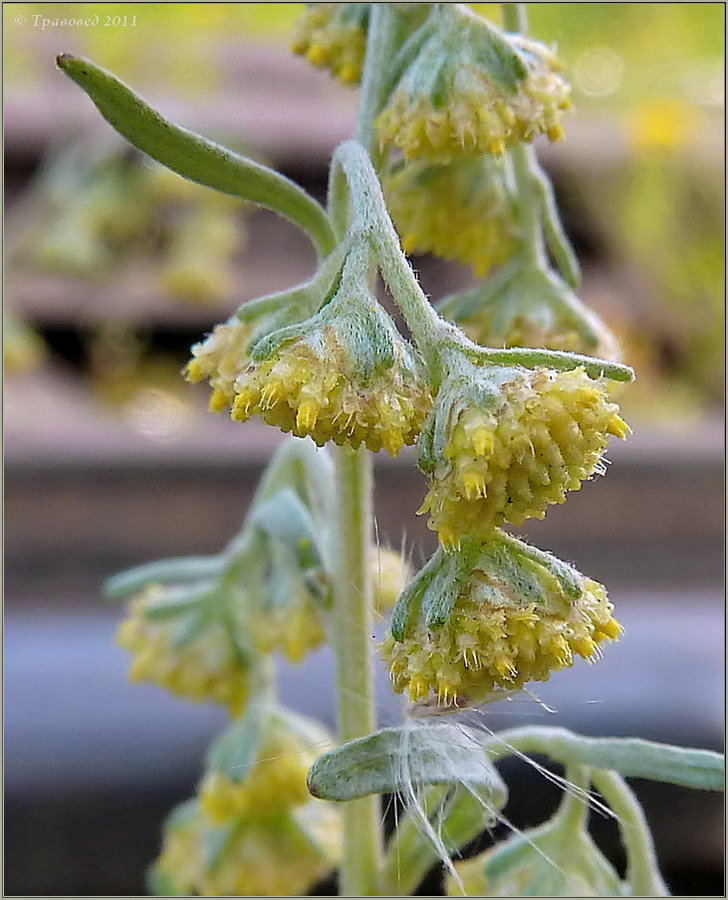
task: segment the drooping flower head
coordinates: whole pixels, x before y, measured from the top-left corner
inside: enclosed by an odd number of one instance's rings
[[[212,822],[219,824],[236,818],[266,816],[307,803],[310,799],[306,781],[308,770],[321,752],[333,746],[333,739],[319,723],[279,707],[273,708],[263,704],[251,704],[242,720],[233,723],[213,745],[208,752],[208,770],[200,786],[201,807]]]
[[[445,380],[418,443],[419,466],[430,477],[429,489],[421,510],[430,514],[429,523],[445,546],[455,547],[464,535],[486,539],[504,521],[518,526],[531,517],[542,518],[548,505],[564,502],[567,491],[576,490],[599,469],[610,434],[624,439],[629,429],[618,413],[618,406],[608,400],[604,379],[591,379],[581,367],[564,372],[541,368],[531,370],[516,366],[476,365],[461,357]]]
[[[197,800],[193,799],[174,810],[165,825],[162,850],[150,874],[151,885],[157,895],[242,896],[298,896],[304,894],[335,867],[341,856],[341,822],[339,813],[333,804],[317,801],[296,808],[257,818],[240,818],[224,825],[214,826],[205,815]]]
[[[373,296],[362,296],[362,281],[347,282],[346,267],[338,293],[319,313],[300,325],[282,329],[257,344],[253,352],[254,362],[237,381],[232,418],[243,422],[256,414],[268,423],[299,436],[311,436],[319,446],[330,440],[356,448],[362,444],[375,453],[383,448],[395,456],[404,445],[415,443],[431,401],[414,352],[398,332],[390,318]]]
[[[534,265],[515,258],[484,283],[470,290],[444,297],[438,305],[439,314],[457,323],[469,338],[480,345],[494,347],[536,347],[585,354],[608,360],[619,360],[619,350],[616,340],[594,312],[585,306],[561,278],[545,265]]]
[[[438,4],[422,28],[417,51],[376,123],[381,144],[401,149],[406,159],[421,159],[446,163],[458,155],[483,153],[502,154],[508,146],[546,134],[552,141],[562,138],[562,114],[569,105],[569,86],[558,73],[560,65],[555,56],[541,43],[519,35],[507,34],[460,4]]]
[[[410,699],[455,709],[481,703],[498,696],[500,692],[522,688],[528,681],[546,681],[552,672],[572,665],[576,655],[591,660],[598,657],[598,644],[605,639],[616,639],[621,631],[604,588],[553,557],[497,530],[485,544],[470,540],[459,552],[447,553],[441,548],[403,593],[393,613],[391,631],[379,649],[389,668],[395,692],[407,691]]]
[[[333,75],[346,84],[359,84],[366,46],[366,36],[371,3],[316,3],[308,5],[298,22],[291,46],[292,52],[306,57],[315,66],[329,69]]]
[[[251,362],[250,351],[253,344],[277,330],[305,319],[318,309],[328,296],[341,269],[341,253],[337,250],[324,260],[312,280],[291,289],[247,302],[227,321],[217,325],[206,337],[191,347],[192,357],[182,371],[186,379],[194,384],[207,379],[212,389],[209,404],[211,411],[220,412],[232,405],[235,397],[235,381],[245,373]]]
[[[404,161],[393,166],[383,177],[383,187],[389,208],[406,252],[428,252],[472,266],[479,277],[485,276],[491,267],[505,262],[514,250],[519,231],[513,203],[510,164],[508,159],[498,160],[484,155],[454,159],[448,166],[419,161]]]
[[[264,502],[257,505],[252,515],[252,523],[257,528],[256,577],[260,582],[252,593],[257,598],[248,621],[252,638],[262,652],[271,653],[279,649],[293,664],[298,664],[310,653],[323,644],[326,638],[326,617],[331,601],[331,585],[324,558],[322,535],[326,530],[325,519],[327,513],[309,505],[291,485],[279,490]]]
[[[209,700],[226,706],[234,716],[241,712],[248,696],[250,663],[247,651],[240,644],[236,631],[221,607],[218,596],[200,589],[153,585],[131,600],[129,617],[119,626],[116,642],[133,655],[129,675],[131,681],[150,681],[194,702]]]

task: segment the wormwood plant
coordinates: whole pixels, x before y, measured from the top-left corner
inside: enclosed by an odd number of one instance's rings
[[[136,147],[191,181],[279,212],[304,231],[318,249],[318,268],[308,282],[246,304],[193,348],[185,376],[210,383],[210,407],[242,423],[253,416],[294,435],[272,459],[238,534],[218,556],[160,561],[112,578],[108,595],[133,598],[118,640],[132,654],[131,679],[153,681],[190,700],[212,700],[229,708],[231,724],[209,749],[197,796],[171,813],[149,883],[156,894],[293,895],[308,891],[337,866],[342,896],[407,895],[436,862],[445,863],[449,893],[476,895],[665,895],[648,826],[624,776],[639,776],[713,791],[722,787],[722,756],[632,739],[585,738],[560,728],[523,727],[491,735],[445,716],[508,696],[581,658],[593,662],[622,631],[603,586],[502,529],[543,514],[600,469],[609,436],[624,438],[630,433],[609,393],[611,382],[633,379],[608,330],[577,298],[578,266],[560,224],[550,184],[528,144],[539,134],[558,141],[570,91],[551,50],[526,35],[523,7],[504,3],[502,29],[459,4],[353,4],[311,4],[300,23],[292,49],[362,90],[356,136],[333,153],[326,209],[291,181],[165,120],[115,78],[90,62],[63,54],[57,65],[86,91],[104,117]],[[413,445],[428,488],[422,508],[440,541],[432,558],[414,576],[399,556],[372,543],[372,452]],[[509,754],[544,754],[565,767],[564,800],[551,820],[462,863],[451,857],[501,815],[508,791],[493,763]],[[275,697],[274,652],[296,663],[327,640],[335,652],[338,736],[282,706]],[[403,250],[431,252],[472,265],[480,281],[474,289],[444,298],[434,309],[421,289]],[[372,687],[371,616],[393,607],[389,632],[378,648],[396,690],[409,698],[405,724],[377,731]],[[622,879],[588,836],[587,814],[592,805],[616,817],[628,857]],[[379,794],[401,793],[407,806],[385,847]],[[412,337],[408,341],[375,297],[375,276],[380,273]]]

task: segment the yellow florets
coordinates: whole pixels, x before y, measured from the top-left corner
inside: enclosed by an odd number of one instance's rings
[[[383,186],[388,205],[406,252],[428,252],[472,266],[479,277],[484,276],[493,265],[501,264],[511,256],[518,236],[518,227],[503,182],[504,173],[497,163],[480,157],[457,159],[447,166],[416,162],[406,163],[384,177]]]
[[[276,728],[261,745],[257,761],[241,781],[236,781],[219,771],[211,771],[204,777],[200,791],[201,807],[213,822],[222,823],[234,818],[275,814],[280,811],[306,803],[310,798],[306,781],[308,771],[327,744],[327,735],[321,730],[320,740],[313,745],[292,732]]]
[[[512,36],[511,40],[525,53],[528,71],[513,94],[478,66],[468,63],[448,71],[445,77],[444,99],[436,103],[427,93],[411,92],[406,80],[395,92],[375,123],[382,146],[395,146],[402,150],[406,159],[420,159],[445,163],[462,154],[503,154],[508,147],[522,141],[529,142],[543,133],[555,142],[563,136],[561,121],[564,112],[570,105],[568,84],[558,74],[559,62],[545,47],[537,42]]]
[[[150,618],[147,612],[164,594],[164,589],[152,587],[133,600],[130,606],[130,615],[120,626],[117,633],[117,643],[133,655],[128,677],[134,682],[145,681],[155,683],[178,695],[197,702],[210,700],[228,707],[232,715],[238,715],[245,705],[249,687],[248,670],[230,634],[220,622],[207,621],[185,641],[185,633],[192,623],[189,615],[158,618]]]
[[[252,335],[251,325],[243,324],[234,318],[229,321],[218,325],[203,341],[194,345],[191,350],[192,358],[187,364],[184,370],[185,377],[190,381],[196,383],[204,379],[208,380],[213,390],[209,403],[211,411],[220,412],[232,404],[235,394],[234,388],[236,379],[245,371],[250,361],[247,351],[247,347]]]
[[[256,413],[267,423],[300,437],[310,436],[319,446],[330,440],[340,445],[358,446],[362,444],[375,453],[383,448],[394,457],[404,445],[415,443],[431,401],[427,387],[407,359],[402,342],[395,346],[395,360],[365,380],[357,373],[357,362],[339,341],[335,328],[327,325],[310,337],[289,342],[267,359],[250,367],[238,380],[231,418],[244,422]]]
[[[195,802],[189,804],[189,813],[182,821],[170,823],[165,830],[162,852],[155,865],[155,877],[165,877],[178,894],[208,896],[297,896],[303,894],[335,866],[341,854],[341,826],[339,813],[331,804],[314,801],[293,811],[256,819],[243,819],[232,826],[222,846],[211,861],[205,845],[210,823]]]
[[[498,401],[480,406],[469,404],[452,424],[441,458],[432,467],[430,487],[420,512],[430,512],[429,526],[438,532],[444,546],[457,546],[462,536],[486,538],[504,521],[518,526],[530,517],[543,518],[547,506],[564,502],[567,491],[578,490],[582,482],[598,471],[610,434],[624,439],[630,430],[618,413],[618,405],[609,402],[603,382],[589,378],[582,368],[560,373],[544,369],[531,370],[515,369],[502,370]]]
[[[389,667],[394,690],[400,693],[407,690],[411,701],[426,700],[432,693],[440,706],[462,707],[485,701],[493,691],[521,689],[529,681],[546,681],[552,672],[571,666],[575,656],[591,659],[597,657],[599,641],[618,638],[622,628],[612,616],[613,605],[608,602],[604,588],[595,582],[584,578],[582,596],[576,600],[569,599],[559,590],[555,578],[547,607],[541,609],[534,603],[524,603],[513,588],[484,571],[475,570],[471,575],[447,622],[439,628],[429,629],[421,621],[399,642],[390,633],[380,647],[381,655]]]
[[[306,57],[311,64],[317,67],[327,68],[345,84],[357,84],[360,80],[366,45],[366,28],[360,23],[355,21],[348,23],[339,20],[339,13],[346,4],[323,3],[310,5],[300,19],[291,46],[292,52]]]
[[[316,601],[301,591],[291,598],[285,606],[267,609],[259,616],[253,627],[255,643],[262,652],[269,653],[280,650],[289,661],[295,664],[300,664],[308,654],[322,645],[326,639],[326,634],[319,610],[316,606]]]

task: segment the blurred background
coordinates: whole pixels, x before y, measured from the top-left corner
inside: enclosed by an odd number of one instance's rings
[[[53,67],[58,52],[82,53],[115,72],[172,120],[270,163],[322,198],[331,149],[352,134],[357,96],[288,52],[286,42],[303,4],[8,3],[3,5],[6,231],[4,328],[5,522],[5,893],[17,895],[133,895],[143,893],[143,871],[158,851],[159,825],[170,807],[193,793],[205,747],[225,721],[221,711],[176,700],[151,686],[129,686],[113,633],[124,612],[99,600],[102,581],[121,568],[159,557],[216,552],[234,535],[278,434],[254,423],[241,426],[206,412],[207,390],[179,378],[190,346],[244,301],[301,281],[313,271],[314,255],[306,239],[281,219],[190,185],[131,152],[101,119],[88,99]],[[619,397],[635,436],[610,450],[611,471],[522,533],[607,585],[627,633],[598,666],[580,665],[537,689],[538,697],[500,704],[482,720],[491,729],[538,721],[594,734],[631,735],[715,749],[723,745],[724,5],[715,3],[552,3],[530,5],[531,32],[557,47],[573,85],[575,106],[564,143],[536,148],[553,179],[565,224],[585,270],[581,295],[617,332],[639,379]],[[667,878],[674,894],[722,894],[723,797],[638,782]],[[378,460],[377,515],[380,536],[420,562],[433,550],[434,537],[414,515],[423,495],[422,479],[408,453]],[[283,701],[332,725],[331,659],[322,651],[297,670],[281,665]],[[538,823],[557,802],[544,779],[521,767],[510,772],[513,794],[507,813],[520,827]],[[435,298],[473,281],[468,269],[423,257],[415,262],[426,290]],[[403,709],[378,672],[382,723],[398,723]],[[620,861],[616,834],[600,821],[594,824],[607,851]],[[61,26],[52,20],[96,17],[96,26]],[[497,5],[474,5],[497,20]]]

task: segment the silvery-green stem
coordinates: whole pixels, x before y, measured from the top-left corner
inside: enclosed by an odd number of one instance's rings
[[[627,865],[626,880],[630,884],[632,895],[644,897],[669,896],[669,892],[659,871],[652,837],[641,806],[633,793],[622,777],[616,772],[595,769],[592,774],[594,784],[618,818],[621,838],[627,853]]]
[[[375,168],[379,168],[381,152],[376,145],[374,134],[374,123],[384,103],[388,69],[397,48],[398,31],[395,20],[396,12],[392,4],[376,3],[371,5],[371,9],[367,32],[367,40],[356,133],[356,138],[369,152]]]
[[[368,561],[372,518],[372,457],[363,447],[356,451],[343,447],[335,450],[336,496],[334,530],[334,602],[333,611],[337,701],[338,737],[343,742],[368,735],[376,728],[371,652],[371,623],[372,617],[371,584]],[[344,803],[344,850],[340,876],[339,892],[341,896],[373,896],[377,894],[382,852],[382,843],[379,796],[372,795]]]

